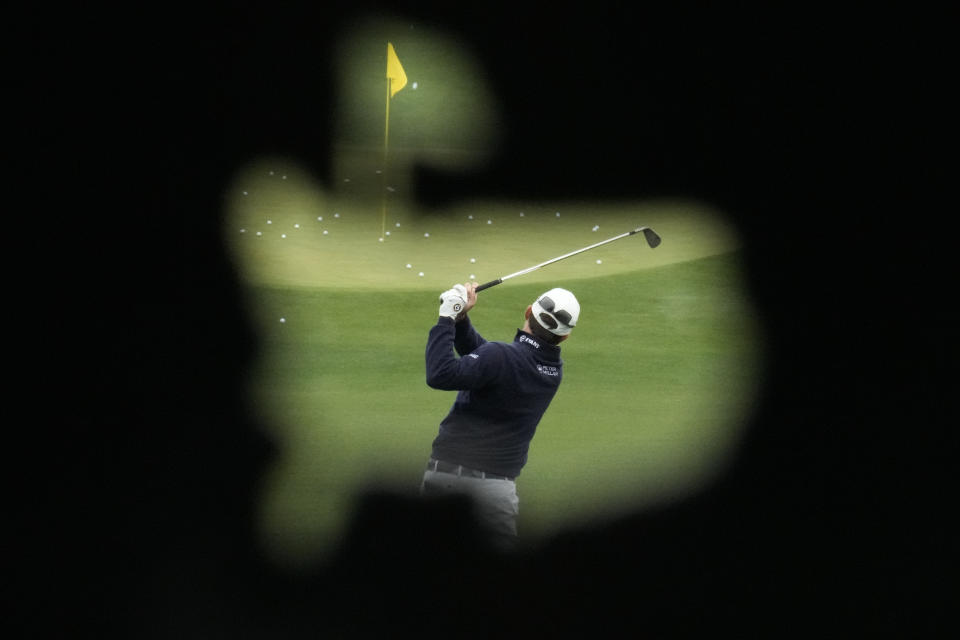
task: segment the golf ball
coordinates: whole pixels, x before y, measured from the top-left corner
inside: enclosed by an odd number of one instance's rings
[[[284,317],[281,317],[279,320],[280,323],[285,323],[286,321]]]
[[[272,220],[269,220],[268,218],[267,223],[268,225],[272,224]]]
[[[391,234],[391,232],[390,231],[386,231],[385,234],[386,236],[390,236]]]
[[[597,261],[596,259],[596,264],[602,264],[602,260],[598,259]]]
[[[492,220],[488,219],[487,222],[488,225],[491,225],[492,224]]]
[[[472,263],[475,263],[476,261],[476,259],[474,258],[470,258],[470,262]]]
[[[406,268],[408,269],[412,268],[412,265],[408,263],[407,265],[406,263]]]
[[[323,230],[323,235],[327,235],[328,233],[328,231],[327,230]]]
[[[431,235],[428,233],[424,233],[424,237],[427,238]]]
[[[323,219],[323,217],[322,216],[318,216],[317,219],[318,221],[322,221]]]
[[[560,217],[560,212],[556,212],[556,217]]]
[[[424,271],[423,273],[422,271],[418,273],[418,276],[422,277],[423,275],[424,277]]]
[[[294,229],[295,228],[299,229],[300,227],[299,223],[295,223],[294,225]]]
[[[520,212],[519,215],[520,217],[524,217],[524,212]]]
[[[285,238],[287,237],[286,234],[281,234],[281,238]]]
[[[339,218],[340,216],[340,214],[338,213],[334,213],[334,218]]]
[[[248,192],[247,191],[243,191],[242,193],[244,196],[248,195]]]
[[[416,90],[418,88],[418,84],[416,81],[412,83],[412,89]]]
[[[384,238],[383,237],[379,237],[378,240],[380,242],[384,242]]]
[[[262,236],[262,232],[258,231],[256,233],[257,236]]]
[[[401,223],[397,222],[395,225],[398,229],[401,225]]]
[[[596,224],[592,229],[592,231],[596,232],[599,228],[598,224],[597,226]]]

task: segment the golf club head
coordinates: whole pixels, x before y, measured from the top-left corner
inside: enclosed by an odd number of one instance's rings
[[[659,235],[651,229],[646,227],[641,228],[643,233],[650,248],[655,248],[660,245],[661,239]]]

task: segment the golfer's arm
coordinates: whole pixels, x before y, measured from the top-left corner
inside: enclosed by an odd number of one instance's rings
[[[453,321],[448,318],[440,318],[430,331],[425,352],[426,374],[426,383],[432,388],[443,390],[455,390],[475,388],[482,385],[486,374],[477,359],[469,356],[457,358],[454,353],[455,329]]]
[[[472,352],[487,341],[473,328],[468,315],[464,318],[455,324],[454,348],[460,356],[464,356]]]

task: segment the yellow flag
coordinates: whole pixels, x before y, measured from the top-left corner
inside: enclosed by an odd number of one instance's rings
[[[407,77],[395,52],[392,44],[387,42],[387,64],[386,77],[390,79],[390,96],[391,98],[407,84]]]

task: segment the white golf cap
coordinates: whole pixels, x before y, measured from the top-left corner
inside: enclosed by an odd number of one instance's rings
[[[555,335],[568,335],[577,323],[580,311],[580,305],[573,293],[563,288],[554,288],[542,294],[531,306],[533,314],[540,325]]]

